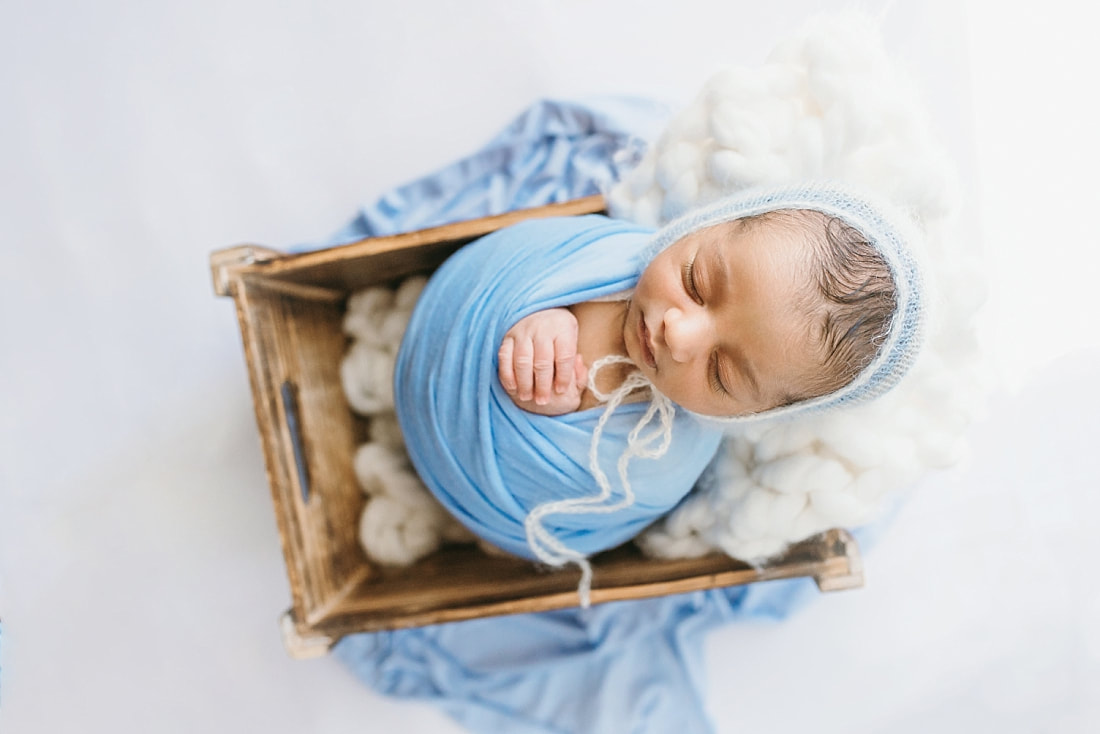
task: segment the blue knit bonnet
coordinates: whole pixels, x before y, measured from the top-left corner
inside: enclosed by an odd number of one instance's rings
[[[839,219],[858,230],[883,257],[890,271],[896,290],[896,309],[886,336],[875,357],[844,387],[825,395],[758,413],[725,417],[699,416],[719,423],[738,424],[771,418],[799,416],[869,401],[890,390],[910,368],[923,342],[927,296],[918,261],[919,236],[913,223],[899,211],[885,203],[846,185],[826,182],[776,188],[746,190],[691,211],[669,223],[656,233],[650,247],[650,255],[654,256],[678,240],[699,230],[738,219],[773,211],[794,209],[813,210]]]

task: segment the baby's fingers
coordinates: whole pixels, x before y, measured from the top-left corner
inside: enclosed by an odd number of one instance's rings
[[[576,351],[576,336],[559,336],[554,343],[554,391],[558,394],[564,394],[574,385],[575,366],[580,356]]]
[[[587,388],[588,376],[588,369],[584,362],[582,355],[577,354],[574,362],[573,371],[574,378],[577,389],[582,392]]]
[[[533,372],[534,350],[534,344],[530,339],[520,338],[514,342],[512,363],[517,391],[516,396],[523,401],[529,401],[533,398],[534,378]]]
[[[517,389],[517,385],[513,361],[514,345],[515,343],[513,337],[507,335],[502,342],[498,354],[498,377],[505,391],[511,394],[515,393]]]
[[[537,405],[546,405],[550,400],[554,384],[555,359],[554,342],[546,339],[542,339],[535,342],[533,360],[534,390],[534,400]]]

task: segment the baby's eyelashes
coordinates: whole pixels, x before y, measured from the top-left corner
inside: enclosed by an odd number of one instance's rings
[[[707,364],[708,377],[712,391],[726,395],[730,394],[722,379],[721,370],[716,352],[710,359]]]
[[[699,291],[695,276],[695,255],[689,260],[684,262],[681,268],[681,276],[684,289],[688,296],[697,304],[703,305],[703,300]]]

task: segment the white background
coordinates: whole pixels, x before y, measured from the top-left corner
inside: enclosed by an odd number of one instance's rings
[[[0,617],[3,621],[1,730],[6,734],[67,731],[458,732],[459,728],[434,708],[377,697],[332,660],[290,661],[282,651],[275,618],[290,603],[231,301],[213,297],[206,264],[209,251],[247,240],[277,246],[327,235],[378,193],[474,150],[535,98],[626,92],[683,103],[724,63],[759,63],[775,41],[814,10],[841,2],[418,1],[399,3],[228,1],[168,3],[0,0]],[[785,624],[739,624],[708,638],[709,701],[719,732],[1092,732],[1100,728],[1100,689],[1099,392],[1096,75],[1100,60],[1071,2],[1015,3],[864,2],[883,17],[889,47],[920,81],[940,137],[961,165],[970,231],[982,234],[992,289],[982,328],[992,373],[1001,376],[965,463],[917,485],[892,528],[867,558],[865,589],[825,597]]]

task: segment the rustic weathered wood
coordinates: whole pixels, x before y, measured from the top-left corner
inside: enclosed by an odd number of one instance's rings
[[[395,235],[367,239],[337,247],[260,261],[237,270],[240,277],[262,274],[265,279],[303,283],[337,289],[347,293],[375,284],[399,280],[411,274],[432,271],[460,246],[485,234],[529,218],[578,215],[603,211],[606,205],[600,195],[586,198]]]
[[[487,616],[576,606],[579,571],[571,567],[555,571],[521,559],[488,556],[473,545],[449,547],[407,568],[381,569],[350,594],[340,609],[355,619],[356,629],[365,630],[413,626]],[[816,579],[849,578],[858,558],[853,558],[854,543],[847,531],[833,530],[790,548],[782,557],[758,569],[719,553],[693,559],[659,560],[645,557],[631,543],[596,556],[592,561],[594,576],[591,598],[594,604],[808,575]],[[325,628],[329,634],[350,631],[332,625]]]
[[[249,245],[214,253],[211,262],[215,291],[235,300],[267,471],[294,604],[283,621],[284,637],[293,656],[319,654],[340,637],[353,632],[407,627],[488,616],[563,608],[577,604],[577,569],[550,570],[520,559],[484,553],[474,545],[451,545],[411,566],[398,569],[371,565],[358,546],[358,524],[364,501],[352,470],[354,451],[370,429],[365,419],[352,414],[342,393],[338,369],[347,344],[341,328],[346,295],[372,284],[393,283],[413,273],[429,273],[456,249],[472,239],[525,218],[588,213],[604,209],[601,197],[590,198],[405,234],[365,240],[340,247],[292,256]],[[722,555],[676,560],[648,560],[631,544],[594,557],[593,604],[798,576],[813,576],[822,590],[849,588],[863,583],[858,550],[852,537],[839,529],[792,547],[784,557],[757,569]]]
[[[280,627],[282,632],[284,645],[289,655],[297,659],[307,659],[319,657],[326,655],[335,641],[326,635],[310,632],[307,628],[303,629],[294,617],[292,611],[288,611],[280,618]]]
[[[461,621],[475,618],[567,608],[577,605],[576,588],[580,573],[571,568],[553,572],[522,560],[488,556],[472,545],[450,547],[406,569],[385,569],[353,590],[335,613],[315,626],[298,626],[298,634],[314,641],[306,654],[315,655],[322,639],[334,642],[347,634]],[[736,585],[805,576],[813,577],[823,591],[853,588],[850,582],[857,577],[862,584],[858,548],[849,532],[834,529],[791,547],[783,556],[757,569],[718,553],[698,559],[660,560],[645,558],[635,546],[626,545],[593,558],[595,575],[592,604],[666,595]],[[287,649],[294,657],[302,654],[297,643]]]
[[[813,575],[820,590],[824,592],[846,590],[861,587],[864,582],[862,562],[857,543],[851,534],[834,530],[824,534],[817,546],[817,551],[823,559],[828,558],[844,559],[844,563],[829,573],[818,572]]]
[[[233,296],[231,289],[234,271],[244,266],[277,258],[283,255],[277,251],[253,245],[243,245],[225,249],[211,253],[211,267],[214,290],[217,296]]]
[[[359,549],[357,527],[364,501],[356,483],[351,461],[359,433],[356,429],[339,381],[339,364],[347,344],[340,328],[343,315],[342,303],[295,298],[254,279],[241,278],[236,285],[238,309],[269,480],[299,618],[312,622],[348,586],[370,571]],[[305,501],[295,460],[294,438],[290,430],[280,388],[287,382],[295,386],[301,442],[312,485],[309,502]]]

